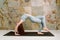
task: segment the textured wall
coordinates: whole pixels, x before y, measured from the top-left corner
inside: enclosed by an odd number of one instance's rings
[[[40,0],[0,0],[0,29],[14,29],[15,25],[16,27],[17,22],[19,22],[21,16],[25,13],[26,9],[25,7],[29,7],[32,8],[30,10],[32,11],[29,11],[30,14],[31,12],[33,16],[42,15],[43,15],[43,6],[40,6],[43,4],[40,4],[44,1]],[[56,9],[57,11],[56,6],[56,2],[57,1],[53,0],[51,1],[52,13],[49,17],[51,18],[51,20],[46,22],[47,23],[47,27],[50,29],[57,29],[56,24],[56,14],[57,14]],[[29,19],[25,21],[24,25],[24,29],[38,29],[39,27],[37,23],[32,23]],[[60,14],[57,15],[58,17],[59,15]],[[25,8],[25,11],[24,9]],[[58,19],[58,18],[57,17],[57,19]]]
[[[57,23],[56,28],[56,29],[60,29],[60,0],[57,0],[57,7],[58,13],[56,15],[56,23],[57,21],[56,25]]]

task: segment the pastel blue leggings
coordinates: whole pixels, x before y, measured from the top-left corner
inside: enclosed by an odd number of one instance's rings
[[[23,14],[25,15],[22,15],[21,19],[24,21],[29,18],[31,21],[31,22],[35,23],[39,23],[39,28],[40,26],[39,31],[40,33],[43,27],[46,27],[45,16],[31,16],[33,15],[29,16],[27,14]]]

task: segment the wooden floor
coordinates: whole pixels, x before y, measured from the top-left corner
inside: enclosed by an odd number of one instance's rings
[[[41,36],[2,36],[5,34],[11,31],[15,31],[13,30],[0,30],[0,40],[60,40],[60,30],[50,30],[51,33],[55,35],[56,36],[51,37]],[[29,32],[32,31],[30,32],[34,31],[38,31],[36,30],[26,30],[25,31]]]

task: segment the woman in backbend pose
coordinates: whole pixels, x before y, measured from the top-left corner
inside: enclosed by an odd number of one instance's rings
[[[19,34],[18,33],[18,27],[21,23],[25,22],[28,17],[31,21],[31,22],[38,23],[40,23],[38,24],[43,26],[40,26],[39,31],[36,33],[41,34],[45,34],[41,32],[41,30],[42,28],[47,31],[49,31],[49,30],[46,25],[46,16],[51,13],[50,9],[49,2],[48,0],[44,0],[43,7],[44,15],[43,16],[37,15],[39,16],[32,16],[30,11],[30,14],[26,14],[26,13],[23,15],[22,16],[20,22],[16,25],[15,30],[15,35],[21,35]],[[29,11],[31,10],[29,9],[28,9]],[[26,10],[27,10],[27,9],[26,8]],[[47,19],[48,19],[48,18],[47,17]]]

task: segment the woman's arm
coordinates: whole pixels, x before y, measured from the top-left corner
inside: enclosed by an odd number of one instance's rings
[[[20,20],[19,23],[18,22],[15,28],[15,32],[18,32],[18,27],[22,22],[23,24],[23,20]]]

